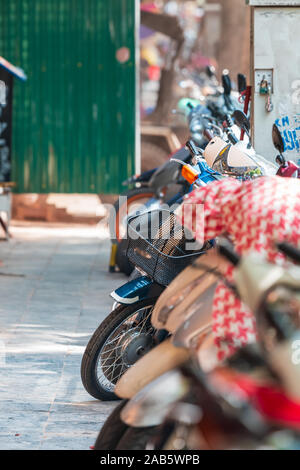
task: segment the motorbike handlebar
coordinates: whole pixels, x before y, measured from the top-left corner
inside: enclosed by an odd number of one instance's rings
[[[186,146],[189,151],[190,151],[193,156],[199,156],[200,154],[199,150],[198,149],[192,140],[190,140],[186,142]]]
[[[228,114],[224,117],[224,121],[226,122],[227,127],[229,127],[229,128],[234,126],[233,120],[232,119],[230,115]]]
[[[225,240],[219,240],[218,245],[218,249],[219,253],[227,259],[232,265],[236,267],[239,263],[241,258],[240,257],[235,251],[233,247],[229,241]]]
[[[289,258],[295,262],[298,263],[300,263],[300,250],[292,245],[286,242],[282,242],[277,244],[278,249]]]
[[[204,137],[209,141],[211,141],[212,140],[214,136],[208,129],[204,129],[203,134]]]
[[[232,245],[226,240],[220,240],[218,244],[218,249],[221,255],[223,256],[235,266],[239,264],[240,260],[240,256],[236,253]],[[286,242],[282,242],[277,244],[278,249],[289,258],[295,262],[300,264],[300,250],[292,245]]]

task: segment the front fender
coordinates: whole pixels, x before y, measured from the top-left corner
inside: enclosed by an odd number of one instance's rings
[[[130,399],[138,392],[153,380],[159,377],[163,374],[181,365],[190,358],[190,351],[185,348],[177,348],[171,343],[170,339],[167,339],[155,347],[142,357],[123,374],[116,384],[114,392],[118,397],[123,398]]]
[[[110,295],[117,303],[122,304],[128,305],[144,299],[160,295],[160,294],[165,288],[156,283],[147,276],[141,276],[137,278],[132,280],[115,290]]]
[[[125,405],[121,412],[121,418],[124,423],[132,427],[146,427],[157,426],[161,424],[171,409],[175,402],[184,396],[188,390],[188,382],[176,368],[159,377],[141,390]]]

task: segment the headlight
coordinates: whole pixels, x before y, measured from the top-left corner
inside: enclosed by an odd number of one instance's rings
[[[300,291],[293,291],[289,288],[284,286],[278,286],[268,294],[266,300],[266,304],[270,310],[279,312],[283,315],[288,315],[290,319],[293,323],[296,328],[300,327]]]
[[[294,334],[295,330],[300,329],[300,294],[299,290],[293,290],[287,286],[281,285],[282,286],[277,286],[268,293],[264,301],[263,306],[258,316],[257,323],[260,336],[267,336],[268,332],[272,331],[273,340],[281,340],[290,338]]]

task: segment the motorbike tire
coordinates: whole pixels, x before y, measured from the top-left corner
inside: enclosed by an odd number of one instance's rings
[[[137,344],[137,351],[133,350],[135,346],[134,341],[144,340],[146,343],[140,357],[154,346],[151,342],[155,330],[151,333],[147,333],[146,328],[142,333],[137,330],[139,323],[133,327],[127,323],[127,330],[124,326],[125,322],[135,315],[146,310],[146,320],[142,318],[141,324],[143,329],[146,325],[151,317],[152,311],[158,297],[148,298],[128,305],[120,305],[109,314],[96,330],[90,339],[86,347],[81,364],[81,377],[83,385],[88,393],[95,398],[105,401],[116,400],[120,399],[113,392],[114,386],[118,380],[125,372],[139,357],[136,357],[143,346]],[[101,353],[105,355],[105,349],[108,345],[108,355],[104,358],[104,362],[106,370],[102,372],[102,377],[109,384],[105,385],[101,384],[97,372],[99,362],[102,362]],[[125,362],[125,354],[127,354],[127,350],[133,344],[133,348],[130,363]],[[133,343],[130,341],[130,331],[133,336]],[[114,333],[117,334],[114,340],[110,340]],[[111,346],[118,338],[115,348]],[[118,335],[118,329],[122,330]],[[125,343],[125,353],[123,348]],[[149,331],[153,328],[150,326]],[[110,377],[114,372],[114,376]]]
[[[159,426],[155,426],[151,427],[137,428],[130,427],[125,431],[116,448],[116,450],[145,450],[148,442],[157,432]]]
[[[124,400],[119,403],[108,417],[105,422],[100,431],[94,445],[94,450],[115,450],[119,442],[127,431],[128,427],[120,418],[120,414],[122,410],[128,401],[129,400]]]
[[[119,225],[119,218],[122,219],[119,215],[120,211],[121,211],[124,204],[120,204],[120,200],[119,197],[113,206],[114,210],[112,215],[110,216],[110,220],[109,224],[111,240],[116,243],[120,243],[122,239],[120,226]],[[150,188],[140,187],[142,188],[135,188],[127,191],[121,194],[121,196],[127,196],[127,205],[129,208],[130,204],[137,203],[142,200],[146,201],[154,197],[155,197],[155,192]]]
[[[135,267],[128,259],[126,255],[127,241],[128,240],[124,239],[119,242],[119,243],[117,247],[116,256],[116,264],[121,272],[128,276],[130,276],[133,271]]]

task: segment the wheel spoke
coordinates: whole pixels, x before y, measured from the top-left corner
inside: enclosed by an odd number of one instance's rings
[[[121,371],[118,376],[114,377],[115,382],[117,382],[119,379],[124,373],[128,368],[129,367],[124,364],[122,367]]]
[[[130,366],[124,362],[122,347],[122,342],[123,338],[130,338],[130,335],[145,333],[149,326],[149,320],[152,314],[153,306],[148,306],[140,309],[127,318],[110,334],[102,349],[99,354],[96,364],[97,376],[98,381],[101,386],[109,391],[113,390],[115,385],[118,380]]]
[[[116,361],[114,361],[112,366],[112,370],[110,372],[109,376],[109,380],[110,380],[112,381],[114,377],[114,372],[116,364]]]
[[[128,330],[121,328],[121,330],[119,334],[110,341],[106,342],[106,345],[108,345],[112,344],[118,340],[119,339],[123,337],[126,332],[129,332],[131,328],[127,329]],[[136,327],[132,328],[133,329]]]
[[[140,331],[144,331],[143,330],[152,314],[153,308],[152,308],[147,316],[145,316],[145,317],[140,326],[139,325]]]

